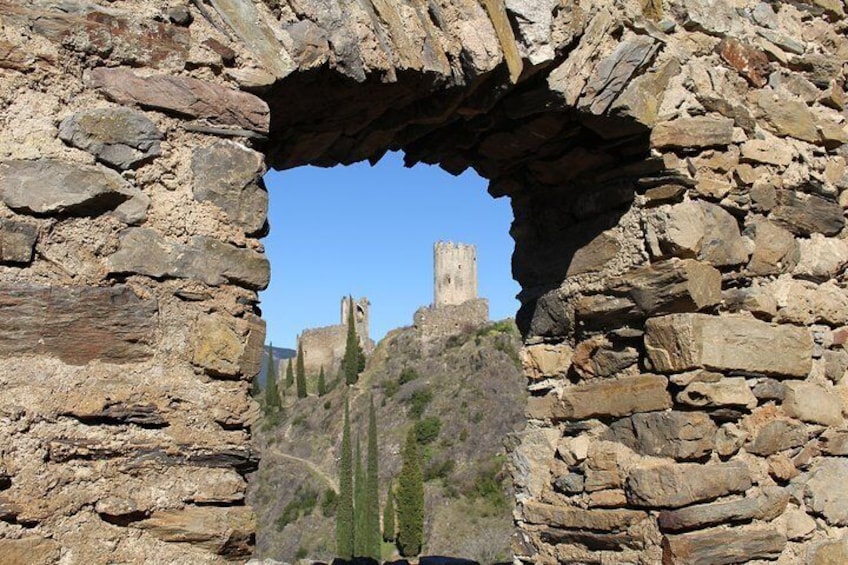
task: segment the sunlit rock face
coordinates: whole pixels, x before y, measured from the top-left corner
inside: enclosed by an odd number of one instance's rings
[[[513,272],[522,287],[520,316],[530,397],[527,430],[513,439],[518,558],[529,563],[737,563],[758,560],[823,563],[845,554],[846,521],[839,502],[848,400],[844,217],[848,195],[845,69],[848,56],[843,3],[819,0],[774,4],[735,0],[615,1],[438,0],[434,1],[218,0],[204,2],[0,0],[0,101],[5,134],[0,139],[0,446],[0,555],[25,563],[169,562],[208,563],[245,560],[252,551],[254,522],[243,496],[256,459],[249,442],[257,407],[249,400],[249,382],[258,369],[264,334],[256,293],[268,283],[269,265],[262,252],[267,197],[260,179],[266,167],[351,163],[403,148],[409,162],[437,163],[454,174],[471,167],[491,181],[490,193],[511,198],[515,215]]]

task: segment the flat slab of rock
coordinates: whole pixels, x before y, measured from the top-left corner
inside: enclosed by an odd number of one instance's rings
[[[122,170],[135,167],[161,154],[160,143],[163,136],[150,119],[141,112],[128,108],[98,108],[100,109],[85,110],[72,115],[62,121],[59,128],[59,137],[68,144],[93,154],[99,161]]]
[[[39,537],[25,537],[18,539],[0,539],[0,553],[7,564],[50,565],[58,561],[60,554],[60,544],[50,539]]]
[[[235,126],[262,133],[268,133],[270,114],[268,105],[261,99],[253,95],[189,77],[166,75],[162,74],[142,77],[125,68],[111,68],[99,67],[90,72],[89,81],[90,85],[103,91],[110,100],[123,104],[137,104],[143,107],[166,111],[193,118],[202,118],[219,125]]]
[[[732,316],[719,317],[702,314],[673,314],[648,320],[646,324],[645,344],[650,360],[656,369],[665,372],[679,372],[699,368],[730,371],[735,370],[768,375],[778,375],[790,377],[805,377],[812,368],[812,339],[807,329],[786,325],[775,326],[758,320]]]
[[[27,223],[5,218],[0,218],[0,263],[26,264],[31,262],[38,235],[38,230],[36,226]]]
[[[745,445],[746,450],[751,453],[762,456],[767,456],[803,445],[808,439],[807,427],[799,422],[783,419],[776,419],[764,425],[756,434],[750,442]]]
[[[842,406],[836,393],[833,389],[829,390],[821,385],[808,382],[793,382],[787,384],[787,390],[783,402],[783,407],[787,415],[803,421],[827,426],[838,427],[843,423]]]
[[[0,288],[0,319],[5,320],[0,326],[0,358],[31,354],[40,354],[54,356],[69,364],[82,365],[95,359],[112,363],[125,363],[142,361],[152,356],[156,338],[158,305],[156,300],[140,298],[128,287],[120,285],[113,287],[86,287],[70,288],[46,286],[2,284]]]
[[[256,527],[254,514],[248,507],[223,508],[210,506],[208,507],[188,507],[181,510],[168,510],[154,512],[148,519],[131,524],[166,542],[189,543],[221,555],[232,558],[249,556],[253,549],[252,537]]]
[[[562,418],[578,420],[596,416],[624,416],[639,412],[647,412],[668,409],[672,404],[671,397],[667,390],[668,381],[665,377],[657,375],[642,375],[575,386],[565,389],[561,396]]]
[[[270,279],[270,266],[265,256],[252,250],[242,249],[206,236],[195,236],[189,245],[182,245],[166,239],[154,230],[147,228],[131,228],[122,232],[119,250],[107,259],[107,266],[112,273],[135,273],[158,278],[166,277],[196,279],[212,286],[218,286],[228,282],[259,290],[266,288]]]
[[[678,460],[688,460],[699,459],[710,453],[714,447],[717,427],[705,413],[672,411],[635,414],[612,423],[607,433],[601,439],[619,442],[629,447],[639,454],[662,457],[671,457]]]
[[[745,379],[741,377],[729,377],[720,379],[715,382],[696,381],[689,384],[677,396],[677,401],[685,405],[703,408],[712,408],[731,407],[744,408],[748,410],[753,409],[758,403],[757,399],[747,384]]]
[[[636,468],[631,471],[626,481],[625,488],[628,502],[636,507],[657,508],[676,508],[698,502],[706,501],[737,492],[744,492],[752,486],[750,473],[745,465],[737,462],[704,465],[692,463],[685,463],[646,468]]]
[[[786,507],[789,500],[789,492],[779,487],[765,487],[760,494],[736,500],[695,505],[675,510],[663,510],[658,517],[659,528],[665,532],[677,532],[736,522],[749,521],[754,519],[770,521],[780,515]]]
[[[77,216],[93,216],[114,210],[132,197],[132,187],[114,171],[96,167],[77,165],[50,159],[42,159],[37,161],[9,160],[0,162],[0,199],[11,209],[21,213],[42,215],[49,214],[63,214]]]
[[[663,551],[662,564],[667,565],[728,565],[753,561],[759,559],[775,559],[784,551],[787,541],[786,536],[771,528],[741,528],[727,530],[713,529],[674,536],[665,536],[662,543]]]
[[[845,224],[842,207],[836,202],[817,195],[787,190],[779,190],[777,194],[777,205],[771,211],[771,219],[783,226],[796,235],[808,236],[814,233],[819,233],[829,236],[836,235],[841,231]]]
[[[647,512],[622,509],[597,509],[587,510],[575,507],[552,505],[528,500],[523,506],[524,519],[529,523],[546,525],[559,528],[601,531],[610,532],[625,530],[630,526],[643,520],[648,517]]]
[[[719,116],[682,117],[672,121],[657,124],[652,131],[650,140],[652,146],[658,149],[681,149],[700,148],[729,145],[733,139],[733,120]]]
[[[199,201],[210,201],[224,210],[232,222],[243,229],[249,235],[261,230],[265,224],[268,206],[268,194],[260,177],[265,171],[263,155],[232,141],[220,141],[209,147],[196,148],[192,154],[192,170],[194,174],[193,195]]]

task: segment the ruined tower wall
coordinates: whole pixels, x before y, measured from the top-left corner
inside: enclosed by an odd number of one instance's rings
[[[447,242],[437,242],[434,246],[434,292],[435,296],[434,305],[438,307],[449,305],[458,305],[477,298],[478,294],[477,261],[475,246],[466,244]]]
[[[525,563],[844,563],[848,533],[844,484],[848,467],[848,380],[845,209],[848,205],[845,71],[848,54],[844,3],[828,0],[767,3],[742,0],[592,1],[455,0],[440,2],[293,2],[230,0],[204,2],[0,0],[0,375],[0,556],[14,563],[216,563],[241,560],[252,551],[253,517],[244,503],[247,475],[256,465],[249,432],[257,412],[248,387],[261,359],[264,326],[255,304],[270,275],[261,242],[267,197],[260,179],[267,163],[279,168],[357,162],[401,146],[410,162],[438,163],[455,174],[471,167],[490,180],[489,192],[510,198],[515,216],[513,272],[522,287],[520,316],[530,397],[527,428],[511,440],[518,558]]]
[[[349,297],[343,297],[341,301],[341,324],[318,328],[311,328],[303,331],[298,338],[298,343],[302,346],[304,353],[304,365],[307,376],[317,377],[323,367],[328,378],[333,377],[338,373],[346,349],[348,310]],[[366,352],[370,352],[374,345],[369,336],[369,324],[370,302],[364,297],[358,300],[354,300],[354,323],[360,345]]]

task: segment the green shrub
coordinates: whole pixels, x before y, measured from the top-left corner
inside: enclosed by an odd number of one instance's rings
[[[384,392],[386,397],[391,398],[398,392],[400,387],[400,383],[395,380],[389,379],[383,382],[383,386]]]
[[[410,405],[409,414],[413,419],[420,419],[433,397],[432,393],[428,388],[425,388],[414,391],[408,401]]]
[[[299,519],[300,517],[308,515],[313,511],[318,501],[318,493],[308,488],[299,488],[296,492],[294,497],[285,507],[276,521],[276,527],[277,531],[282,531],[286,525]]]
[[[328,410],[331,408],[332,404],[330,400],[326,400],[323,404],[323,408],[326,410]]]
[[[299,547],[295,554],[295,559],[305,559],[308,555],[308,550],[303,547]]]
[[[398,384],[402,386],[402,385],[417,379],[421,377],[414,368],[408,367],[404,367],[400,374],[398,378]]]
[[[324,517],[331,517],[335,516],[338,502],[338,494],[332,488],[328,488],[323,495],[321,502],[321,512]]]
[[[425,445],[434,441],[438,436],[440,432],[442,424],[441,420],[438,417],[432,416],[419,421],[414,425],[416,440],[421,445]]]
[[[444,481],[447,486],[447,479],[454,470],[455,468],[455,462],[451,459],[447,459],[441,462],[428,465],[424,472],[424,481],[426,482],[440,479]]]

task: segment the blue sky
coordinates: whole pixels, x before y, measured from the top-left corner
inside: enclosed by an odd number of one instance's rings
[[[512,280],[510,262],[514,244],[508,232],[512,217],[508,198],[493,199],[486,191],[486,181],[470,170],[457,178],[434,166],[421,165],[404,169],[402,153],[389,153],[373,168],[367,162],[331,168],[304,167],[280,172],[271,170],[264,178],[270,194],[270,235],[263,241],[272,266],[271,286],[261,294],[263,316],[268,324],[268,341],[279,347],[294,347],[301,329],[337,324],[342,295],[367,296],[371,302],[371,337],[377,341],[393,328],[411,325],[414,311],[433,302],[433,244],[440,239],[477,245],[480,296],[489,299],[492,320],[515,316],[519,286]]]

